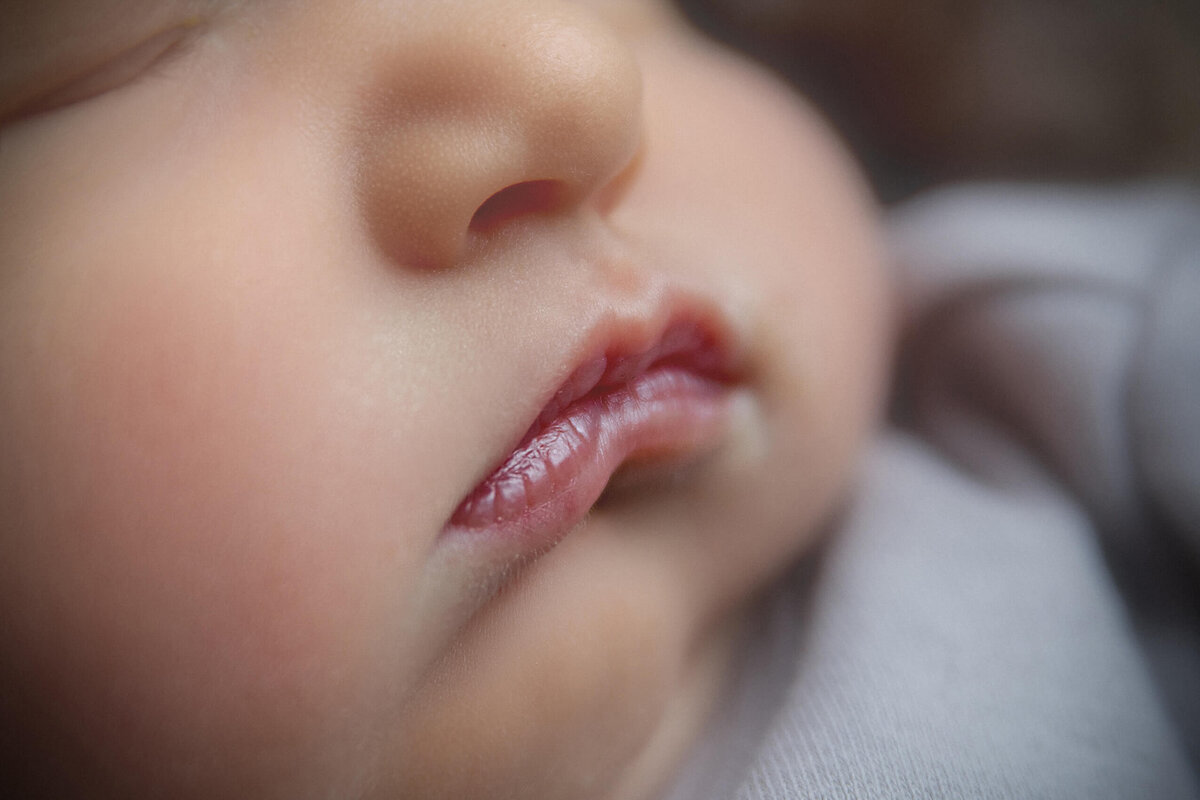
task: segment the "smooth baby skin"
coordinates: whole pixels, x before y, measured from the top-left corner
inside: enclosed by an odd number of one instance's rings
[[[806,548],[842,493],[880,401],[887,313],[873,213],[855,171],[814,114],[762,73],[695,37],[664,8],[636,3],[517,1],[22,2],[3,5],[0,72],[0,688],[6,780],[53,797],[651,798],[662,789],[715,703],[752,597]],[[453,513],[515,446],[558,388],[598,345],[643,337],[691,315],[724,332],[740,359],[718,440],[623,483],[552,549],[500,557],[508,540],[446,536]]]

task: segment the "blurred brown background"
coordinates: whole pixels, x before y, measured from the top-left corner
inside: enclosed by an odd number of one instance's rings
[[[820,106],[852,144],[886,202],[943,181],[978,178],[1061,180],[1108,180],[1181,173],[1200,178],[1200,0],[746,0],[681,0],[680,4],[698,26],[731,45],[748,51],[785,75]]]

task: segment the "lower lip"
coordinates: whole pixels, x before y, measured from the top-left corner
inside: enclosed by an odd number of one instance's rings
[[[520,553],[538,553],[554,545],[583,519],[615,473],[626,462],[650,461],[682,464],[716,444],[724,430],[728,400],[727,386],[683,368],[665,366],[649,370],[617,388],[576,401],[525,443],[467,497],[452,516],[443,534],[455,538],[466,536],[504,542]]]

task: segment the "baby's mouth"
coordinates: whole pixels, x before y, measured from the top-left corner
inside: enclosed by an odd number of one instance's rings
[[[615,346],[581,364],[547,404],[512,453],[460,502],[444,532],[455,535],[495,535],[518,540],[518,549],[540,551],[552,546],[586,515],[617,470],[628,463],[652,461],[680,466],[715,446],[723,432],[733,376],[720,337],[702,323],[690,320],[671,323],[653,345],[637,352]]]

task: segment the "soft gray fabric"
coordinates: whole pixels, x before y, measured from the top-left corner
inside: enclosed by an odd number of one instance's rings
[[[1184,186],[1161,184],[1104,191],[981,185],[941,191],[903,207],[891,219],[906,324],[894,423],[870,453],[855,497],[822,552],[811,557],[776,592],[725,707],[671,794],[671,800],[698,798],[1200,798],[1194,770],[1200,759],[1200,278],[1200,194]]]
[[[893,239],[900,266],[909,340],[904,366],[909,405],[916,428],[957,462],[994,485],[1055,480],[1078,498],[1107,557],[1112,578],[1122,597],[1175,723],[1195,764],[1200,762],[1200,392],[1200,191],[1184,185],[1159,184],[1104,191],[998,186],[970,187],[937,193],[903,208],[893,219]],[[1014,468],[998,461],[1012,447],[1019,448]],[[1049,475],[1033,474],[1033,462]]]
[[[855,508],[822,561],[796,662],[796,671],[782,707],[736,797],[740,800],[771,798],[1171,798],[1195,796],[1187,767],[1111,586],[1097,577],[1104,569],[1085,520],[1061,495],[1031,490],[1017,494],[988,488],[958,473],[914,441],[891,439],[879,444]]]

